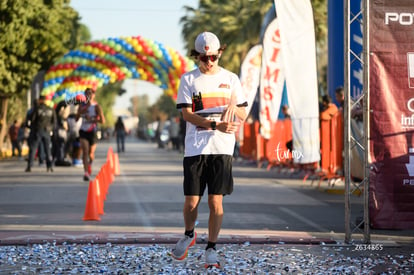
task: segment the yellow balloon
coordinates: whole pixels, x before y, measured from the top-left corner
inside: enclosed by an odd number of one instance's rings
[[[87,47],[86,45],[85,51],[89,53],[93,53],[93,47],[89,45]]]
[[[173,58],[172,63],[174,67],[174,69],[178,69],[179,68],[181,64],[179,60],[178,59],[174,59]]]
[[[50,72],[49,75],[50,78],[48,79],[52,79],[57,77],[57,76],[56,72],[52,71],[54,72]]]
[[[71,74],[73,70],[71,69],[67,69],[69,70],[65,70],[64,75],[66,77],[67,77]]]
[[[99,50],[99,55],[101,58],[105,58],[105,57],[107,53],[105,51],[101,50]]]

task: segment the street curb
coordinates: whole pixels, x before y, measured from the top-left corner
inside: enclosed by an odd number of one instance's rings
[[[52,243],[56,245],[69,244],[140,244],[144,245],[159,244],[175,244],[182,236],[182,234],[172,233],[167,233],[127,232],[71,232],[65,231],[61,232],[43,231],[28,232],[22,231],[0,231],[0,246],[7,246],[16,245],[20,246],[38,244]],[[338,243],[331,238],[310,236],[306,234],[300,236],[295,232],[287,232],[283,235],[240,235],[236,234],[232,235],[221,235],[217,243],[224,244],[294,244],[309,245],[332,244]],[[202,244],[207,244],[207,233],[198,234],[197,243]]]
[[[340,195],[344,195],[345,193],[345,189],[343,188],[326,188],[321,190],[324,192],[330,194]],[[363,193],[359,190],[353,190],[355,191],[351,194],[357,196],[361,196],[362,194]]]

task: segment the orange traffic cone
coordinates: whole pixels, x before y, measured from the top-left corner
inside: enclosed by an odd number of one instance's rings
[[[98,204],[97,187],[95,183],[95,181],[90,181],[89,184],[88,192],[85,209],[83,220],[100,220],[98,208]]]
[[[112,149],[112,148],[111,146],[108,150],[107,157],[107,161],[109,164],[111,171],[111,173],[114,169],[114,153]]]
[[[114,167],[113,172],[114,175],[120,175],[120,171],[119,162],[118,153],[113,153],[113,163]]]
[[[108,183],[109,186],[114,180],[114,175],[112,171],[110,165],[109,167],[109,163],[105,163],[102,167],[102,170],[105,178]]]
[[[100,182],[98,178],[96,178],[95,181],[97,191],[98,213],[100,215],[104,215],[104,205],[103,192],[102,185],[104,184],[100,184]]]
[[[113,148],[110,146],[108,149],[108,155],[112,155],[113,153]]]
[[[106,180],[103,172],[103,168],[101,168],[101,169],[97,175],[96,177],[99,181],[101,189],[101,197],[104,199],[102,200],[106,200],[106,195],[108,191],[108,184]]]

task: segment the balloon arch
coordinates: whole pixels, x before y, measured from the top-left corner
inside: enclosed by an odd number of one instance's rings
[[[84,98],[84,90],[88,87],[97,89],[108,83],[113,83],[129,78],[142,80],[150,82],[164,90],[164,93],[174,98],[176,98],[180,78],[182,74],[194,68],[195,64],[192,60],[182,56],[176,51],[169,47],[157,42],[138,36],[130,37],[112,38],[88,42],[71,51],[58,60],[46,73],[41,94],[43,95],[54,104],[64,101],[68,103],[71,102],[82,101]]]

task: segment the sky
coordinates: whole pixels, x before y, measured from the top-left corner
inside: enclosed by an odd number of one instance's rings
[[[185,15],[183,6],[198,7],[198,0],[90,0],[71,0],[71,6],[81,15],[81,22],[87,26],[91,32],[92,40],[106,39],[111,37],[132,36],[141,36],[159,42],[176,50],[182,55],[186,54],[183,41],[181,35],[181,26],[178,20]],[[152,84],[146,82],[134,80],[129,80],[124,82],[124,88],[129,91],[122,96],[117,98],[114,109],[129,107],[130,103],[129,98],[134,95],[149,94],[151,103],[155,101],[162,92],[162,90]]]

